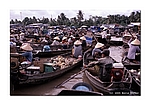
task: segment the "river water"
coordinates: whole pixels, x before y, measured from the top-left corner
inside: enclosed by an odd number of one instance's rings
[[[51,93],[51,90],[54,90],[55,86],[59,85],[60,84],[67,79],[72,75],[80,71],[81,71],[81,67],[76,67],[76,68],[68,72],[62,76],[51,81],[49,81],[45,83],[37,85],[24,87],[20,87],[9,93],[13,96],[15,95],[16,96],[44,96],[48,94],[48,95],[52,95],[48,93]],[[122,58],[122,53],[123,51],[122,46],[114,47],[116,46],[111,46],[110,49],[110,53],[111,51],[110,56],[113,57],[116,61],[120,62]]]

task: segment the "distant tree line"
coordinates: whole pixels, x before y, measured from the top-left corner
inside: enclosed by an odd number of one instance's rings
[[[69,19],[69,17],[68,19],[64,13],[59,13],[61,14],[57,16],[59,17],[52,19],[54,18],[47,18],[43,17],[42,19],[36,18],[34,15],[33,18],[29,17],[25,17],[22,21],[15,19],[14,21],[13,18],[10,22],[10,24],[21,24],[25,26],[30,24],[37,23],[49,24],[51,26],[61,25],[72,26],[79,27],[83,25],[90,26],[94,26],[92,25],[96,26],[104,24],[119,24],[125,26],[131,23],[132,22],[140,22],[141,20],[141,13],[140,11],[132,12],[131,12],[130,16],[120,15],[121,14],[113,15],[109,15],[106,17],[98,16],[94,16],[90,15],[89,19],[84,19],[84,14],[80,9],[77,14],[78,15],[74,17]]]

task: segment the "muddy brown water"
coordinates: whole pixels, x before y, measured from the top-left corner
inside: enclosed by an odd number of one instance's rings
[[[60,77],[50,81],[48,81],[44,83],[36,85],[28,86],[21,86],[17,88],[9,94],[11,94],[11,96],[17,95],[18,96],[29,96],[27,95],[32,96],[32,95],[35,96],[44,96],[47,92],[51,92],[49,91],[55,88],[55,86],[56,86],[60,84],[67,79],[72,75],[80,71],[81,70],[80,66],[78,67],[77,67],[74,69],[66,73]]]
[[[49,81],[48,82],[37,85],[31,86],[22,86],[18,88],[13,91],[10,92],[10,95],[13,96],[44,96],[49,93],[51,92],[51,89],[52,91],[55,87],[56,86],[60,84],[70,77],[72,75],[79,72],[80,70],[81,72],[81,66],[77,67],[74,69],[66,73],[60,77],[53,80]],[[110,51],[111,51],[110,55],[117,61],[120,62],[122,58],[121,55],[122,57],[122,52],[123,50],[121,46],[117,46],[119,47],[110,47]],[[50,93],[49,95],[51,95]]]

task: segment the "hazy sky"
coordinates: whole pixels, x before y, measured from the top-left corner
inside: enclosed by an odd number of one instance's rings
[[[50,18],[57,18],[60,13],[63,13],[67,16],[65,17],[71,18],[76,17],[79,10],[10,10],[10,19],[16,19],[21,20],[21,18],[24,19],[26,17],[31,17],[31,19],[34,15],[37,18],[43,18],[41,17]],[[84,14],[84,18],[88,19],[90,15],[95,16],[100,16],[105,17],[110,14],[111,15],[119,14],[121,15],[125,15],[129,16],[131,12],[136,11],[138,10],[82,10],[83,14]]]

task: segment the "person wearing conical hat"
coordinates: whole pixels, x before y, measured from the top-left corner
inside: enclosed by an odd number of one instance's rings
[[[31,47],[29,43],[25,43],[21,45],[23,46],[19,47],[26,52],[22,53],[22,57],[23,55],[25,57],[27,61],[31,63],[33,58],[33,56],[32,52],[33,48]]]
[[[69,35],[68,43],[71,45],[73,45],[75,41],[75,38],[72,34],[70,37]]]
[[[82,48],[81,44],[83,44],[78,40],[77,39],[74,43],[74,45],[72,49],[72,55],[76,58],[78,58],[79,55],[83,56],[82,55]]]
[[[60,45],[60,41],[59,43],[60,38],[57,36],[53,38],[55,39],[54,40],[51,45]]]
[[[95,59],[96,56],[100,56],[104,46],[105,45],[99,42],[95,45],[95,47],[92,51],[92,55]]]
[[[86,48],[87,45],[86,40],[86,39],[83,35],[81,38],[80,36],[80,40],[82,43],[82,48]]]
[[[101,80],[104,82],[110,82],[111,80],[111,75],[109,71],[112,67],[113,63],[115,62],[110,56],[110,50],[106,49],[105,48],[102,52],[101,58],[96,61],[94,61],[90,62],[87,66],[86,64],[86,67],[90,67],[90,69],[87,70],[90,72],[95,74],[93,75],[97,75],[100,79]],[[107,71],[106,68],[106,64],[107,66]],[[92,66],[94,68],[91,68]]]
[[[139,54],[140,50],[140,46],[139,48],[140,44],[140,41],[138,39],[134,39],[130,44],[129,42],[129,48],[128,52],[127,57],[128,58],[130,62],[136,62],[136,53],[138,52]]]
[[[107,26],[106,29],[105,27],[101,33],[102,39],[102,43],[105,44],[107,43],[106,36],[107,38]]]
[[[63,47],[63,49],[67,49],[68,47],[67,37],[65,35],[62,39],[62,42],[61,43]]]
[[[21,32],[19,36],[19,39],[22,41],[24,38],[25,33]]]

